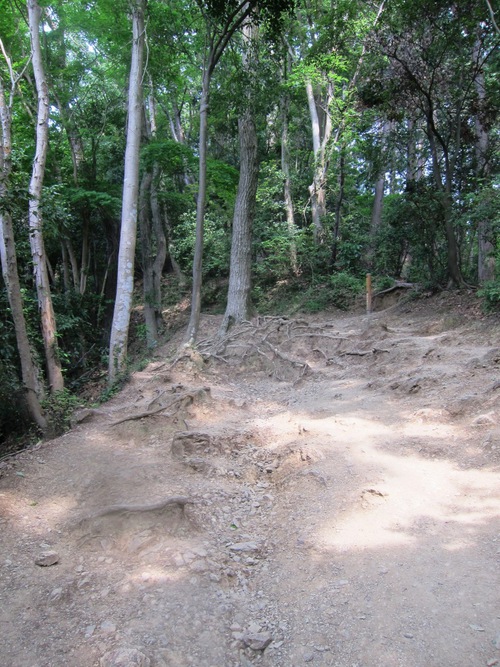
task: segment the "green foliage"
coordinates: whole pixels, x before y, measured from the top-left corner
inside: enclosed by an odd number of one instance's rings
[[[157,139],[155,138],[144,145],[141,151],[141,158],[144,168],[151,169],[155,164],[161,167],[165,176],[182,176],[185,174],[194,172],[197,167],[197,162],[190,148],[185,145],[170,139]]]
[[[212,211],[208,211],[205,217],[203,274],[204,278],[227,275],[229,270],[230,236],[228,228],[228,219],[222,218]],[[191,211],[181,216],[179,223],[175,226],[172,236],[171,251],[186,274],[192,273],[193,250],[195,244],[196,230],[196,211]]]
[[[500,281],[496,280],[494,281],[489,281],[484,284],[478,292],[478,296],[483,299],[484,308],[487,312],[500,311]]]
[[[50,395],[42,401],[42,408],[52,431],[54,435],[60,435],[69,429],[71,424],[71,417],[74,410],[80,402],[77,396],[65,389]]]

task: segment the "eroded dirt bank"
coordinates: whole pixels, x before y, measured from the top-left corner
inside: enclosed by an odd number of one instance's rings
[[[109,403],[89,414],[69,434],[2,464],[0,483],[0,664],[9,667],[109,667],[119,665],[161,667],[298,667],[305,664],[345,667],[471,667],[500,665],[500,327],[495,319],[479,319],[457,295],[451,304],[444,296],[365,316],[324,315],[313,318],[262,318],[239,328],[215,346],[210,342],[220,320],[205,316],[199,353],[154,362]],[[57,565],[39,566],[34,561],[47,552],[56,552]],[[159,354],[173,354],[174,341]]]

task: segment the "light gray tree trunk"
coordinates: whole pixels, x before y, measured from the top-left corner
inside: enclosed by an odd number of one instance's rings
[[[206,169],[209,93],[211,74],[210,69],[206,68],[204,72],[200,105],[199,155],[199,173],[196,220],[196,237],[193,264],[192,294],[190,319],[186,337],[188,344],[193,345],[197,339],[201,309],[202,266],[204,241],[204,222],[206,202]]]
[[[42,227],[41,197],[48,146],[49,101],[48,87],[43,65],[39,31],[42,9],[35,0],[28,0],[27,4],[33,68],[38,100],[36,135],[36,149],[29,189],[29,223],[31,252],[41,320],[41,327],[46,359],[47,374],[51,393],[64,389],[64,382],[59,358],[56,331],[56,324],[50,289]]]
[[[144,0],[138,0],[131,5],[133,38],[132,43],[132,57],[129,81],[128,104],[128,121],[123,186],[121,227],[118,264],[116,297],[111,330],[108,375],[108,381],[111,385],[120,373],[124,371],[126,365],[128,336],[134,283],[134,270],[137,224],[139,185],[139,158],[142,124],[142,87],[144,43]]]
[[[311,81],[306,81],[306,91],[311,122],[314,162],[314,172],[313,181],[309,188],[313,226],[313,234],[316,242],[321,243],[324,232],[324,226],[323,221],[326,214],[326,176],[328,168],[328,153],[327,149],[332,133],[332,124],[329,109],[333,94],[333,82],[328,82],[325,96],[321,103],[324,113],[324,120],[321,124],[318,106]]]
[[[281,99],[282,126],[281,131],[281,168],[284,178],[283,187],[285,210],[288,231],[290,239],[290,261],[292,270],[295,275],[299,273],[295,235],[297,229],[295,219],[291,184],[289,158],[289,145],[288,122],[289,98],[287,94],[284,94]],[[286,80],[288,65],[288,61],[286,58],[284,66],[284,79]]]

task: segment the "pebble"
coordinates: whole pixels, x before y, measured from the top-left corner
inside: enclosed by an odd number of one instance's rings
[[[84,634],[85,638],[90,638],[93,634],[96,628],[96,625],[90,625],[85,628],[85,632]]]
[[[103,621],[100,625],[100,631],[106,634],[111,634],[115,632],[116,632],[116,625],[107,619],[106,621]]]
[[[46,551],[39,555],[35,560],[35,564],[41,567],[48,567],[54,565],[58,563],[60,559],[58,554],[54,551]]]
[[[50,600],[54,602],[55,601],[60,601],[63,595],[63,589],[61,588],[56,588],[51,591],[50,596]]]
[[[258,633],[245,632],[242,637],[242,640],[244,644],[253,650],[264,650],[272,641],[272,635],[268,632],[256,632]]]

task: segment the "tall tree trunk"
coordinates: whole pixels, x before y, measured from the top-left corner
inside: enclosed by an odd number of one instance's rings
[[[233,217],[229,284],[226,310],[220,330],[221,334],[225,333],[234,323],[249,319],[251,310],[251,254],[252,230],[255,212],[258,175],[258,145],[256,129],[252,111],[252,95],[251,84],[246,94],[245,107],[238,121],[238,129],[240,148],[240,168],[238,188]],[[255,51],[255,41],[257,37],[257,26],[248,18],[243,27],[243,43],[242,64],[244,70],[251,79],[256,66]]]
[[[160,177],[160,169],[156,163],[153,168],[153,175],[151,187],[150,202],[153,226],[153,230],[156,241],[156,254],[152,268],[152,286],[155,311],[156,327],[160,327],[163,321],[161,310],[162,299],[161,282],[163,271],[168,254],[167,240],[162,222],[161,212],[158,197],[158,185]],[[183,284],[181,279],[178,284]],[[174,265],[172,260],[172,267]]]
[[[444,167],[444,177],[443,175],[437,150],[435,133],[433,129],[433,125],[432,116],[428,115],[427,122],[427,134],[431,151],[433,170],[433,175],[437,190],[440,191],[444,226],[447,243],[447,260],[448,276],[451,283],[458,287],[462,287],[464,283],[459,264],[459,255],[458,246],[452,219],[453,208],[452,185],[452,170],[448,156],[443,147]]]
[[[290,241],[290,260],[292,271],[297,276],[299,272],[297,254],[297,248],[295,240],[295,235],[297,230],[295,220],[290,174],[289,157],[289,150],[288,146],[289,142],[288,127],[289,98],[287,94],[284,94],[281,99],[282,122],[281,137],[281,168],[284,179],[283,186],[285,210],[287,225]],[[285,61],[284,70],[284,79],[286,79],[288,62]]]
[[[194,345],[197,337],[200,322],[201,306],[202,267],[204,239],[204,221],[206,202],[206,173],[208,116],[210,85],[212,74],[224,51],[235,32],[245,21],[257,4],[256,0],[248,0],[239,4],[237,8],[231,13],[230,17],[220,30],[211,33],[208,50],[203,70],[202,89],[200,104],[199,157],[199,176],[196,221],[196,237],[193,264],[193,275],[191,313],[186,335],[187,345]]]
[[[139,205],[139,223],[141,246],[144,304],[144,315],[146,327],[146,340],[148,348],[154,348],[158,342],[158,335],[153,277],[153,251],[151,237],[151,212],[150,201],[153,176],[151,172],[145,172],[142,177],[140,186]]]
[[[320,116],[311,81],[306,81],[306,91],[311,122],[314,162],[314,170],[313,181],[309,188],[310,195],[314,238],[317,243],[321,243],[324,232],[323,220],[326,214],[326,175],[328,167],[327,148],[332,132],[332,126],[329,108],[333,94],[333,84],[328,82],[326,94],[322,104],[324,108],[324,122],[320,123]]]
[[[204,240],[204,221],[206,201],[206,170],[209,93],[211,76],[210,68],[208,66],[204,72],[200,105],[199,155],[199,172],[196,223],[196,237],[193,264],[191,313],[186,336],[188,344],[193,345],[196,341],[199,325],[201,310],[202,265]],[[213,59],[210,54],[209,60]]]
[[[41,197],[48,146],[48,132],[49,106],[48,87],[43,66],[39,30],[42,9],[35,0],[28,0],[27,4],[33,67],[38,99],[38,106],[36,136],[36,149],[29,189],[29,217],[30,241],[41,322],[41,327],[46,359],[47,374],[51,392],[60,391],[65,387],[59,358],[56,331],[56,325],[50,289],[42,228]]]
[[[489,147],[489,134],[483,123],[487,103],[483,69],[477,65],[475,84],[478,104],[475,118],[476,140],[476,175],[478,179],[485,178],[489,175],[488,153]],[[478,222],[478,277],[479,283],[493,280],[495,276],[495,265],[493,235],[491,221],[485,217]],[[478,64],[481,57],[481,45],[480,40],[476,39],[473,55],[474,62]]]
[[[251,110],[247,108],[243,113],[238,122],[240,145],[240,172],[238,189],[234,212],[231,249],[230,272],[227,305],[223,322],[221,328],[221,332],[227,331],[233,323],[249,319],[251,307],[250,295],[251,287],[251,251],[252,229],[255,210],[258,175],[257,144],[257,134]]]
[[[330,268],[334,269],[337,262],[339,242],[341,218],[345,187],[345,148],[343,144],[340,150],[338,174],[338,193],[335,204],[335,219],[333,233],[332,249],[330,263]]]
[[[144,35],[144,0],[138,0],[131,6],[132,18],[132,58],[129,81],[128,104],[128,121],[124,173],[120,240],[118,264],[116,297],[111,330],[109,358],[108,381],[111,385],[116,379],[118,374],[125,369],[126,362],[128,337],[134,281],[134,270],[137,224],[137,217],[139,186],[139,155],[141,139],[142,117],[142,71],[145,36]]]

